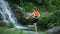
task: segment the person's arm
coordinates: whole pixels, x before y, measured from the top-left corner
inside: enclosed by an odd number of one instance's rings
[[[40,17],[40,13],[39,16],[37,17]]]
[[[34,13],[32,13],[32,17],[35,18],[34,15]]]
[[[32,14],[28,14],[28,16],[24,19],[29,19],[33,14],[31,13]]]
[[[39,15],[38,18],[40,17],[40,13],[38,12]]]

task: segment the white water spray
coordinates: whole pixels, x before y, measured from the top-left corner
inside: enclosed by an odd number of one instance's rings
[[[4,22],[8,23],[11,22],[13,23],[15,28],[23,28],[23,27],[17,24],[17,20],[12,11],[10,7],[9,6],[8,2],[4,1],[5,0],[0,0],[0,12],[2,16]]]

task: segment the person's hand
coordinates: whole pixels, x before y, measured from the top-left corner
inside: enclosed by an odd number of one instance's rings
[[[29,17],[24,18],[27,19],[29,19]]]
[[[25,15],[25,19],[29,19],[32,15],[32,13],[26,13]]]

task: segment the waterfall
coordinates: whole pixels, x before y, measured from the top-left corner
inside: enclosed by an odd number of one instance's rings
[[[0,1],[0,14],[2,15],[3,21],[7,23],[11,22],[15,25],[13,26],[17,28],[22,28],[22,26],[20,26],[17,24],[17,20],[10,7],[7,1],[1,0]],[[1,16],[0,15],[0,17],[1,17]]]
[[[7,2],[2,0],[0,0],[0,13],[2,14],[3,20],[4,21],[7,23],[10,21],[13,23],[15,23],[17,21],[13,13],[12,13],[10,8]]]

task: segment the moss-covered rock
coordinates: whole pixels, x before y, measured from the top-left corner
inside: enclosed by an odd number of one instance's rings
[[[3,27],[7,24],[2,21],[2,16],[0,12],[0,27]]]
[[[2,16],[0,12],[0,21],[2,21]]]

